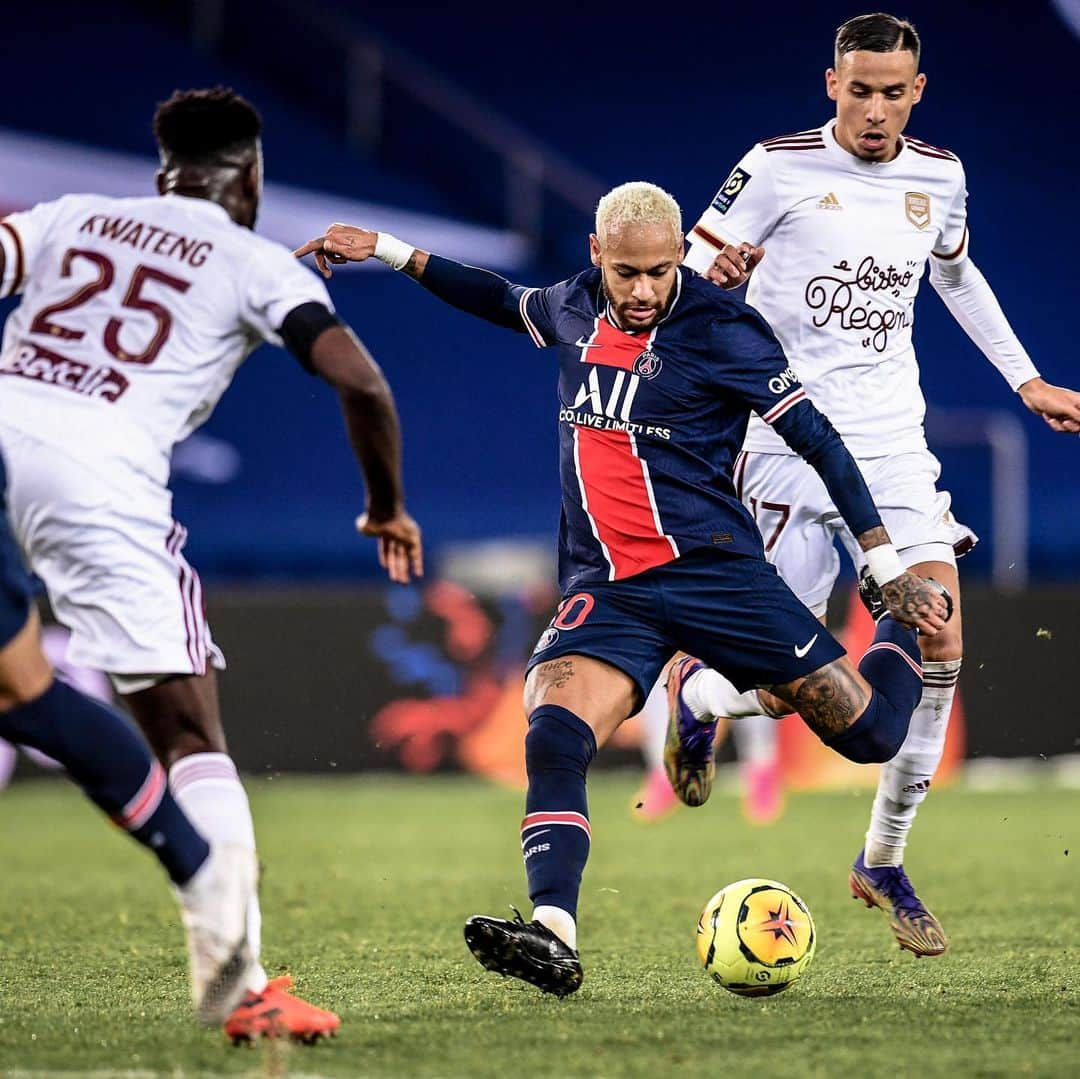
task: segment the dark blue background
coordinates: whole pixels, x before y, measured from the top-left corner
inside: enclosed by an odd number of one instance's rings
[[[822,88],[835,26],[859,10],[849,5],[530,5],[521,7],[405,4],[337,5],[417,55],[609,185],[638,177],[658,182],[678,196],[690,224],[736,160],[756,139],[820,124],[833,112]],[[0,95],[0,125],[151,155],[151,105],[176,87],[227,81],[251,96],[264,112],[269,178],[499,225],[499,205],[488,163],[477,158],[475,184],[464,190],[445,176],[441,163],[456,155],[445,131],[417,124],[397,133],[419,153],[375,160],[343,147],[340,71],[330,55],[263,4],[226,3],[245,43],[214,59],[188,44],[185,3],[113,4],[49,4],[5,15],[5,76],[11,91]],[[913,134],[959,153],[968,169],[973,256],[994,286],[1015,328],[1049,380],[1080,384],[1075,343],[1077,129],[1067,90],[1080,57],[1076,41],[1044,0],[1025,4],[910,3],[902,10],[922,31],[928,88],[909,125]],[[433,544],[500,533],[554,538],[557,515],[554,371],[528,341],[470,321],[385,271],[336,277],[334,299],[388,370],[404,420],[409,500]],[[375,561],[350,530],[362,496],[330,392],[280,354],[264,349],[251,358],[205,430],[239,447],[244,465],[236,480],[216,488],[177,479],[177,513],[191,528],[190,552],[203,571],[230,576],[371,574]],[[1054,434],[1024,413],[1030,446],[1032,568],[1041,577],[1075,577],[1080,559],[1079,440]],[[954,323],[927,285],[919,305],[916,335],[926,395],[934,406],[1010,408],[1020,416],[1023,407]],[[944,484],[954,492],[957,515],[990,536],[985,453],[943,449]],[[584,266],[588,219],[558,223],[559,238],[523,277],[542,285]],[[990,565],[986,545],[967,562],[976,575]],[[424,170],[401,165],[418,157],[429,162]]]

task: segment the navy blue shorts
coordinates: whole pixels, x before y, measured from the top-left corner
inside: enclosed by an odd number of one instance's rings
[[[593,583],[567,593],[529,660],[528,669],[563,655],[578,654],[599,659],[626,673],[635,682],[644,701],[670,656],[679,649],[688,652],[723,674],[741,691],[791,682],[844,656],[844,649],[785,584],[772,565],[761,559],[722,553],[703,547],[664,565],[623,580]]]
[[[20,549],[14,538],[7,516],[6,475],[2,457],[0,457],[0,648],[6,646],[25,626],[30,610],[32,591],[30,578],[26,570]]]

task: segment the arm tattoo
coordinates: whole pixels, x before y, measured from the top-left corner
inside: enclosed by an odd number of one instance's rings
[[[860,534],[856,539],[863,551],[867,551],[875,547],[892,542],[886,530],[883,526],[878,526]]]
[[[793,707],[817,736],[824,739],[836,736],[848,728],[863,711],[867,703],[866,693],[856,680],[855,672],[836,662],[809,674],[792,693],[793,683],[772,687],[771,692]]]
[[[428,252],[415,248],[401,272],[410,277],[414,280],[419,281],[423,275],[429,257]]]

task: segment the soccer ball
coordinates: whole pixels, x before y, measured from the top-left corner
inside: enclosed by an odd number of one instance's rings
[[[704,907],[697,925],[696,948],[703,967],[725,989],[743,996],[765,996],[783,991],[805,971],[814,956],[816,937],[812,918],[804,902],[785,885],[771,880],[752,878],[732,883],[714,895]]]

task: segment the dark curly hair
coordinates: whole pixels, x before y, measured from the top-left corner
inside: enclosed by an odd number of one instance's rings
[[[229,88],[218,87],[211,89],[175,91],[168,100],[159,104],[154,114],[153,132],[162,150],[170,158],[195,164],[208,163],[221,154],[249,149],[261,133],[262,123],[259,113],[247,100]]]

